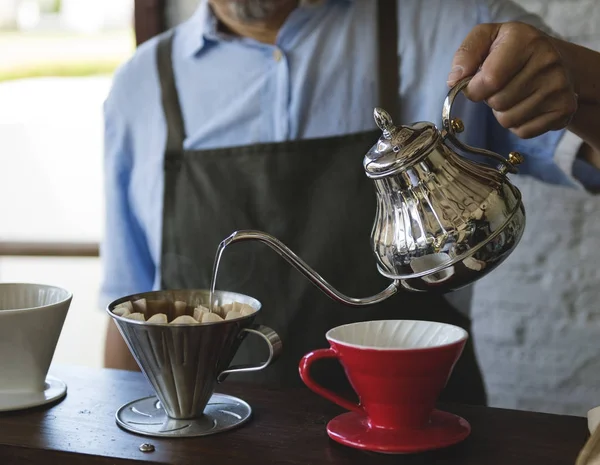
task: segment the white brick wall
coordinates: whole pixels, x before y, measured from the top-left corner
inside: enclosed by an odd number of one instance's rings
[[[600,0],[518,0],[517,3],[519,3],[528,9],[542,16],[551,27],[557,32],[572,41],[592,48],[600,42]]]
[[[513,256],[490,276],[476,285],[472,305],[475,339],[481,364],[485,375],[491,404],[496,406],[582,415],[590,408],[600,404],[600,200],[583,193],[548,186],[529,178],[519,178],[517,182],[523,193],[527,214],[527,228],[524,238]],[[521,5],[542,15],[553,29],[564,37],[586,46],[600,50],[600,0],[520,0]]]

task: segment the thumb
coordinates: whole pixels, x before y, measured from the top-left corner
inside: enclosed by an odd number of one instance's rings
[[[450,73],[447,80],[447,84],[452,87],[461,79],[468,76],[472,76],[476,73],[487,57],[500,29],[501,24],[481,24],[472,29],[463,42],[455,54],[453,59]]]

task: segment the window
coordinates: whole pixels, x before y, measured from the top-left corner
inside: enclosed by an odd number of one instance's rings
[[[37,282],[65,287],[74,293],[74,299],[55,354],[54,362],[101,367],[106,315],[98,308],[97,299],[101,273],[97,250],[103,227],[102,159],[103,141],[102,105],[109,90],[114,70],[135,51],[133,20],[134,0],[2,0],[0,4],[0,282]],[[139,16],[146,19],[147,31],[153,31],[147,15],[155,10],[145,9]],[[156,3],[146,0],[140,3],[148,5]]]

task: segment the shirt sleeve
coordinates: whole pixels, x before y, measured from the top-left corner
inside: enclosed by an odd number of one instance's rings
[[[521,173],[531,175],[545,182],[573,187],[580,189],[597,187],[600,171],[594,167],[577,159],[577,155],[582,147],[583,141],[575,135],[565,130],[548,133],[536,138],[524,140],[519,138],[499,125],[490,111],[492,121],[489,122],[488,145],[491,150],[500,153],[507,153],[511,151],[520,151],[526,156],[526,162],[518,168]],[[560,37],[538,16],[529,12],[512,1],[504,0],[483,0],[479,2],[482,22],[487,23],[498,23],[512,21],[520,21],[531,25],[555,37]]]
[[[131,178],[133,158],[130,135],[126,121],[118,107],[119,100],[113,88],[104,105],[104,162],[105,228],[101,249],[101,254],[103,279],[100,295],[100,306],[104,307],[113,300],[127,295],[152,290],[155,268],[147,243],[146,237],[133,211],[128,192]]]

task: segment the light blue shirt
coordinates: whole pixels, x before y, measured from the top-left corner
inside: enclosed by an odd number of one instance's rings
[[[261,44],[252,40],[227,36],[217,31],[215,18],[204,0],[191,19],[176,28],[173,50],[173,65],[187,132],[186,149],[203,149],[349,134],[375,128],[372,113],[378,90],[377,65],[376,0],[327,0],[311,6],[301,6],[291,14],[278,35],[276,46]],[[130,60],[115,75],[114,84],[105,105],[105,154],[106,230],[102,248],[104,275],[101,292],[103,305],[115,298],[160,287],[160,279],[163,191],[163,160],[166,136],[155,57],[157,42],[155,37],[141,46]],[[454,53],[471,29],[478,23],[522,20],[541,27],[540,20],[509,1],[481,0],[399,0],[400,108],[402,124],[423,120],[440,124],[442,104],[448,91],[446,80]],[[488,148],[505,156],[514,149],[527,155],[520,171],[554,184],[572,185],[570,177],[555,164],[553,157],[562,132],[553,132],[532,140],[523,141],[499,126],[487,105],[467,102],[462,98],[457,101],[455,114],[463,119],[466,129],[463,140],[475,146]]]

